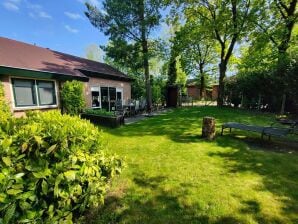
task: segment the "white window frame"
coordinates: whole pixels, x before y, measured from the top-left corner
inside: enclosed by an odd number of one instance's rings
[[[100,86],[92,86],[90,87],[91,99],[91,108],[96,108],[94,109],[98,108],[101,108],[102,105],[101,100],[101,91]],[[96,92],[97,91],[93,91],[92,88],[98,88],[99,97],[98,95],[99,99],[99,107],[93,107],[92,102],[92,92]]]
[[[116,87],[116,95],[117,97],[117,92],[121,92],[121,97],[122,107],[124,105],[123,96],[124,98],[123,93],[123,88],[120,88]]]
[[[91,102],[91,108],[95,108],[93,109],[99,108],[101,109],[102,108],[101,93],[101,87],[104,87],[108,88],[108,93],[109,105],[109,109],[110,107],[110,93],[109,88],[115,88],[116,90],[116,95],[117,97],[117,92],[121,92],[122,93],[121,95],[122,105],[124,105],[123,98],[123,88],[119,88],[114,86],[106,85],[94,85],[90,86]],[[93,88],[98,88],[99,94],[99,107],[93,107],[92,104],[92,92],[96,92],[91,89]]]
[[[24,77],[14,76],[10,76],[9,78],[11,95],[12,107],[14,111],[19,111],[35,109],[43,109],[58,108],[59,106],[58,92],[58,88],[57,81],[53,79],[44,79],[36,78]],[[13,79],[30,80],[34,80],[35,84],[38,81],[50,81],[54,83],[55,92],[55,96],[56,104],[50,105],[39,105],[38,89],[36,84],[34,89],[35,90],[36,100],[37,105],[33,106],[16,106],[15,97],[13,89],[14,88],[13,85],[12,81]]]

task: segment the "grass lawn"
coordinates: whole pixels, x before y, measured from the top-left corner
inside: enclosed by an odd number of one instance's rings
[[[273,115],[257,114],[240,110],[226,109],[219,109],[215,107],[195,107],[177,109],[162,115],[116,129],[104,129],[106,138],[110,149],[125,159],[127,166],[121,175],[113,180],[103,208],[90,214],[88,223],[111,223],[258,223],[298,223],[298,152],[277,152],[276,143],[260,140],[260,135],[236,130],[231,135],[227,132],[223,137],[219,136],[211,143],[200,138],[202,117],[207,115],[216,117],[218,133],[220,130],[220,124],[229,121],[235,121],[256,124],[270,124],[274,119]],[[279,149],[287,146],[277,144]],[[290,150],[295,149],[295,145]]]

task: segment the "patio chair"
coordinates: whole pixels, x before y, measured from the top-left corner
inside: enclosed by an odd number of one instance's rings
[[[127,105],[124,106],[128,109],[127,110],[130,117],[131,116],[135,115],[135,101],[131,99],[128,99],[127,101]]]
[[[121,116],[121,124],[124,124],[124,118],[128,116],[128,112],[127,108],[123,107],[122,108],[122,109],[117,110],[113,113],[117,116]]]
[[[138,114],[140,110],[140,101],[139,100],[135,100],[135,113]]]
[[[123,109],[122,100],[117,100],[116,103],[116,108],[117,112],[118,110],[122,110]]]

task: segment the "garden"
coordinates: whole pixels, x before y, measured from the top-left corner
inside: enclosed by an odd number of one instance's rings
[[[118,0],[80,1],[85,3],[84,17],[106,37],[101,46],[103,62],[122,72],[125,79],[117,81],[127,82],[128,92],[127,101],[144,102],[142,113],[144,119],[125,125],[125,109],[118,111],[110,105],[117,97],[117,88],[110,86],[101,101],[109,101],[109,111],[105,111],[99,102],[100,90],[95,95],[80,81],[70,80],[64,72],[57,92],[48,87],[40,88],[32,80],[29,91],[33,101],[40,99],[39,91],[50,92],[50,96],[59,97],[59,105],[50,105],[51,111],[43,112],[24,107],[25,115],[19,118],[14,116],[15,108],[9,106],[1,84],[0,89],[0,224],[19,223],[178,223],[245,224],[298,223],[298,132],[270,138],[261,138],[260,133],[235,130],[220,135],[222,125],[229,121],[266,127],[280,119],[297,121],[298,107],[297,0],[263,1],[186,1],[150,0],[122,1]],[[216,137],[210,141],[202,137],[202,119],[207,116],[215,118],[216,128]],[[92,108],[87,108],[84,94],[94,97],[97,104]],[[85,21],[82,16],[65,11],[64,14]],[[160,107],[168,109],[156,115],[151,112]],[[92,52],[87,52],[86,58],[96,60]],[[73,33],[80,34],[79,30],[64,26]],[[184,108],[182,98],[191,99]],[[169,97],[174,97],[174,105],[169,104]],[[113,87],[115,95],[111,97],[109,91]],[[100,79],[106,79],[103,68]],[[5,6],[21,1],[8,1]],[[194,104],[192,99],[196,100],[197,106],[187,107]],[[41,10],[40,6],[28,7]],[[121,106],[125,106],[120,94]],[[174,94],[170,94],[170,89],[175,89]],[[190,88],[195,89],[192,97]],[[74,75],[82,69],[75,69]],[[41,106],[34,109],[46,109]]]
[[[225,122],[234,121],[251,124],[268,125],[275,120],[275,115],[228,108],[219,108],[211,107],[197,107],[176,109],[158,116],[116,129],[104,129],[104,136],[111,151],[116,153],[125,160],[126,166],[122,174],[112,182],[106,197],[105,205],[91,212],[88,217],[88,223],[235,223],[298,223],[298,165],[297,136],[290,136],[285,139],[274,138],[270,141],[261,139],[260,134],[234,130],[231,134],[219,135],[221,130],[220,125]],[[211,142],[205,140],[200,137],[201,132],[202,118],[210,115],[216,118],[217,136],[215,140]]]

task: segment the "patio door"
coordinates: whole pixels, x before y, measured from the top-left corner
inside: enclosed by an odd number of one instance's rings
[[[115,110],[116,100],[116,88],[114,87],[100,87],[101,99],[101,108],[107,110],[107,111],[111,111]]]
[[[106,110],[109,111],[109,94],[108,87],[100,87],[101,95],[101,108]]]
[[[115,111],[116,107],[115,109],[116,105],[116,88],[114,87],[109,87],[109,96],[110,102],[109,100],[110,104],[109,107],[109,111]]]
[[[121,101],[122,104],[123,101],[123,89],[121,88],[116,88],[116,99],[117,101]]]

